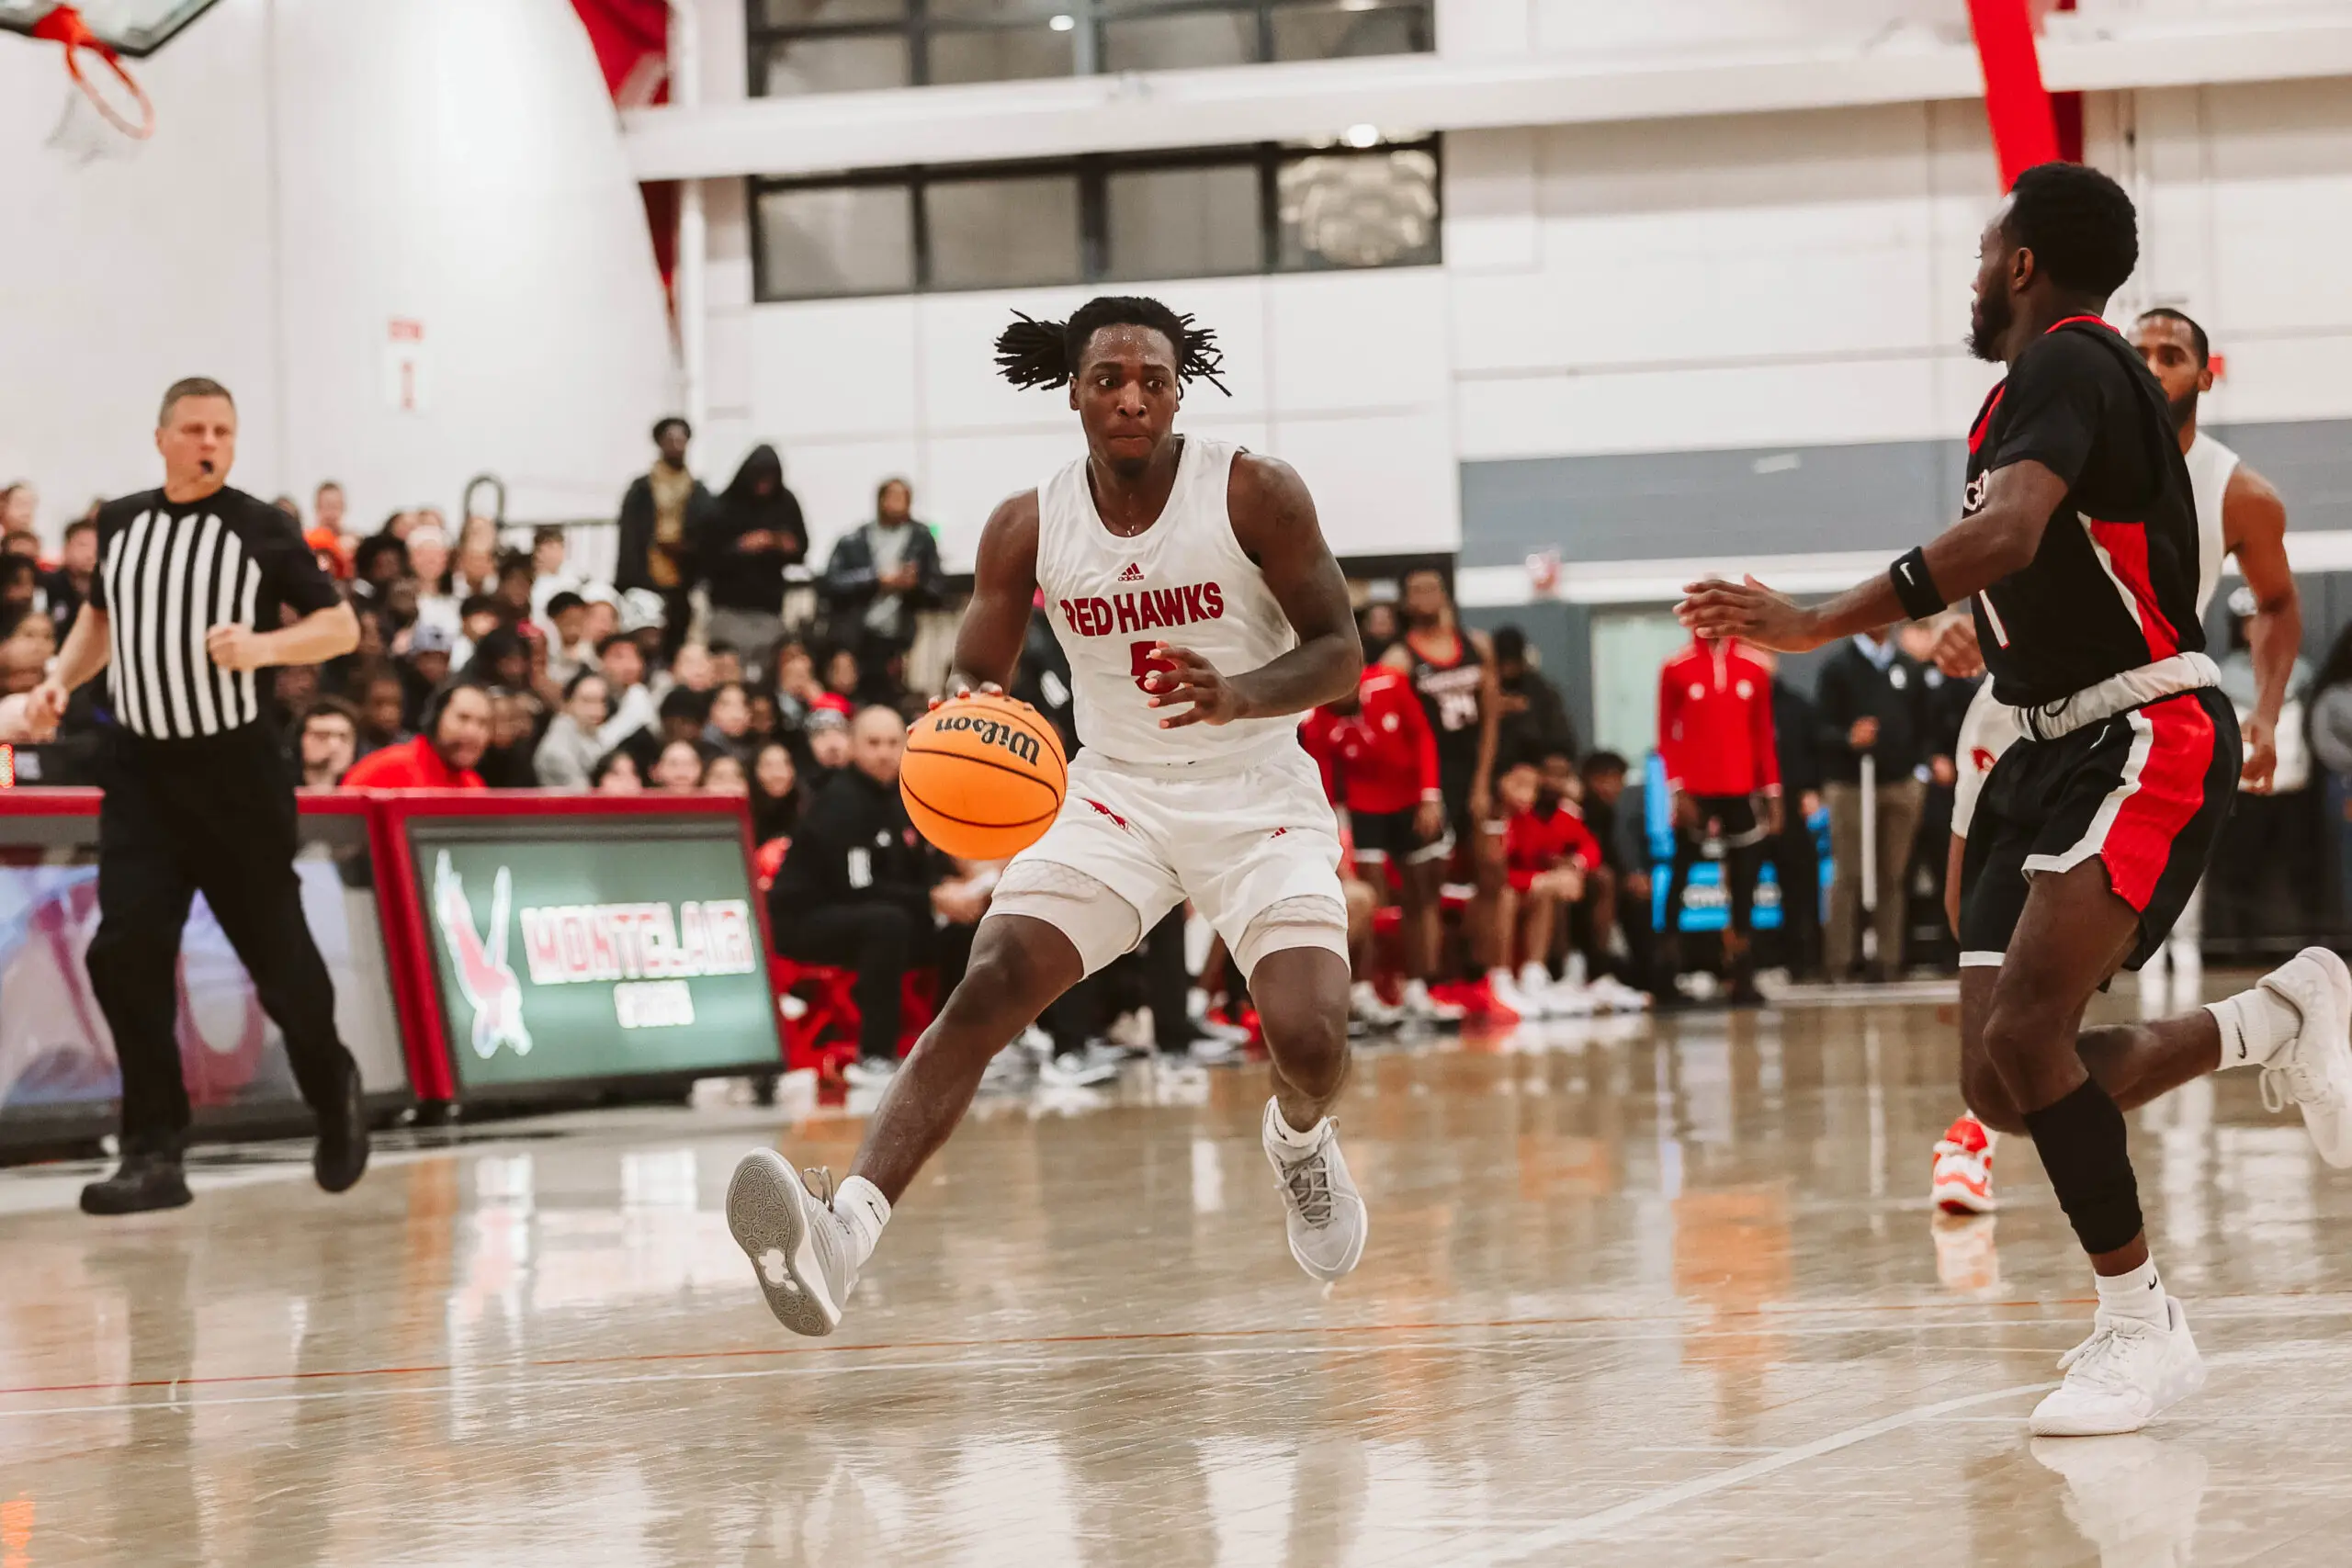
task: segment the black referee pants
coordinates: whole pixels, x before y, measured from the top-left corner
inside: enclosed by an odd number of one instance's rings
[[[321,1112],[338,1105],[356,1065],[336,1033],[332,980],[305,921],[295,869],[297,810],[288,773],[266,724],[254,724],[222,736],[186,741],[149,741],[118,731],[101,761],[105,794],[99,819],[99,926],[86,954],[92,986],[115,1040],[122,1080],[122,1133],[126,1148],[177,1144],[191,1120],[176,1038],[179,954],[193,897],[200,891],[254,983],[260,1005],[283,1033],[292,1072],[308,1104]]]

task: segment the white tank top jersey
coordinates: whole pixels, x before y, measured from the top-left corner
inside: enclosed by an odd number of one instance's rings
[[[2191,482],[2199,535],[2199,575],[2196,605],[2201,618],[2216,592],[2227,550],[2222,505],[2229,481],[2241,460],[2235,452],[2200,430],[2184,457]],[[1957,747],[1953,832],[1965,838],[1983,780],[1999,756],[2024,733],[2011,709],[1993,700],[1989,680],[1981,685],[1964,717]]]
[[[2199,548],[2197,606],[2200,616],[2205,613],[2217,589],[2225,551],[2223,502],[2228,484],[2241,460],[2236,453],[2200,429],[2185,456],[2198,522]]]
[[[1157,768],[1244,767],[1297,745],[1297,716],[1162,730],[1159,720],[1185,709],[1155,709],[1142,685],[1148,654],[1157,641],[1191,649],[1228,677],[1258,669],[1298,644],[1287,616],[1235,536],[1227,507],[1227,486],[1238,446],[1190,434],[1183,441],[1176,479],[1160,517],[1131,539],[1114,535],[1102,523],[1081,457],[1040,487],[1036,576],[1047,613],[1071,665],[1076,726],[1084,748],[1121,764]]]

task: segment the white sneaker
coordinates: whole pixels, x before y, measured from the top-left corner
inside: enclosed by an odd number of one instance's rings
[[[1351,993],[1351,1012],[1354,1018],[1375,1029],[1394,1028],[1404,1021],[1403,1009],[1385,1003],[1372,981],[1355,981]]]
[[[1544,1016],[1540,1000],[1526,994],[1508,969],[1498,967],[1488,971],[1487,977],[1488,988],[1497,1005],[1525,1021],[1537,1021]]]
[[[1589,987],[1572,983],[1564,979],[1554,983],[1541,998],[1548,1017],[1564,1019],[1589,1019],[1607,1010]]]
[[[1466,1010],[1459,1004],[1439,1000],[1430,995],[1425,981],[1412,978],[1406,983],[1399,1010],[1408,1022],[1458,1024],[1466,1017]]]
[[[1295,1259],[1311,1278],[1329,1282],[1343,1277],[1358,1266],[1368,1234],[1368,1218],[1363,1201],[1348,1171],[1337,1141],[1336,1122],[1327,1114],[1312,1131],[1315,1145],[1306,1151],[1295,1150],[1278,1136],[1279,1104],[1270,1099],[1261,1126],[1261,1142],[1277,1176],[1285,1202],[1288,1243]]]
[[[2102,1562],[2138,1564],[2143,1568],[2184,1568],[2189,1563],[2209,1470],[2205,1457],[2196,1448],[2140,1434],[2106,1438],[2032,1440],[2029,1449],[2035,1461],[2065,1480],[2068,1491],[2064,1512],[2098,1552]]]
[[[2291,1101],[2301,1108],[2308,1131],[2323,1159],[2337,1168],[2352,1167],[2352,976],[2342,958],[2326,948],[2306,947],[2294,959],[2263,977],[2258,984],[2293,1007],[2301,1020],[2298,1032],[2261,1067],[2261,1089],[2266,1107],[2277,1113]]]
[[[1992,1147],[1987,1131],[1973,1114],[1963,1111],[1935,1145],[1931,1179],[1931,1198],[1937,1209],[1951,1214],[1989,1214],[1998,1208],[1992,1188]]]
[[[1092,1087],[1116,1078],[1119,1071],[1116,1062],[1095,1059],[1091,1053],[1073,1052],[1052,1057],[1039,1066],[1038,1081],[1043,1086],[1059,1089]]]
[[[1633,987],[1614,976],[1605,975],[1591,983],[1588,989],[1589,995],[1600,1010],[1617,1012],[1636,1012],[1649,1010],[1654,1002],[1649,993]]]
[[[1193,1064],[1199,1066],[1216,1066],[1232,1062],[1241,1055],[1240,1046],[1232,1041],[1204,1033],[1193,1040],[1186,1048],[1185,1055]]]
[[[2140,1431],[2165,1409],[2199,1391],[2207,1376],[2179,1301],[2167,1297],[2168,1327],[2159,1328],[2136,1319],[2098,1313],[2091,1336],[2066,1354],[2058,1364],[2068,1373],[2062,1386],[2044,1398],[2030,1416],[2030,1431],[2041,1437],[2096,1437]]]
[[[755,1275],[772,1313],[786,1327],[803,1336],[824,1337],[839,1325],[844,1303],[857,1280],[856,1248],[847,1223],[830,1207],[833,1183],[829,1171],[809,1171],[825,1188],[821,1199],[774,1150],[753,1150],[740,1161],[729,1188],[726,1208],[730,1233],[754,1265]]]
[[[843,1078],[854,1089],[876,1089],[887,1087],[896,1076],[899,1064],[895,1061],[869,1060],[861,1057],[848,1064],[842,1070]]]

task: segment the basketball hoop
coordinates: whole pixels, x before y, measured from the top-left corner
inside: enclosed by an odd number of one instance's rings
[[[144,141],[153,136],[157,119],[152,101],[124,64],[115,49],[92,32],[76,8],[62,4],[32,24],[30,36],[61,45],[64,49],[66,67],[73,81],[95,110],[119,132],[135,141]],[[137,105],[138,120],[130,119],[85,73],[81,58],[85,51],[95,56],[110,70]]]

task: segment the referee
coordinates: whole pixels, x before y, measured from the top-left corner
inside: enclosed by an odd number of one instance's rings
[[[36,735],[55,729],[74,689],[110,666],[109,726],[99,765],[106,792],[99,819],[99,926],[87,953],[91,982],[114,1039],[122,1081],[120,1169],[81,1193],[86,1213],[114,1215],[188,1203],[182,1160],[190,1115],[176,1042],[177,959],[193,895],[201,891],[282,1034],[296,1079],[320,1122],[313,1170],[322,1188],[341,1192],[364,1173],[369,1146],[356,1066],[336,1033],[331,977],[305,922],[293,862],[297,816],[291,781],[270,722],[271,666],[316,664],[356,648],[358,624],[288,517],[225,482],[235,456],[236,412],[227,389],[207,378],[179,380],[164,394],[156,435],[165,484],[99,508],[99,569],[49,680],[33,693],[26,715]]]

